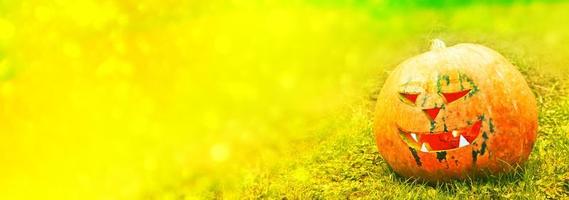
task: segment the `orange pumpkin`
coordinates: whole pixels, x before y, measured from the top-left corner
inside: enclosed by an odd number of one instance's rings
[[[378,149],[382,156],[396,173],[406,177],[411,177],[430,182],[445,181],[510,171],[527,160],[535,142],[537,129],[537,110],[535,98],[520,72],[500,54],[493,50],[478,44],[459,44],[448,48],[441,40],[434,40],[430,51],[404,61],[388,77],[378,97],[374,128]]]

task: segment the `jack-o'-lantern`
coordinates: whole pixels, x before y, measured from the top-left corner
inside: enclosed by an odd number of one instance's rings
[[[430,51],[404,61],[388,77],[378,97],[376,108],[374,130],[379,151],[383,158],[395,172],[403,176],[433,182],[470,178],[483,175],[494,174],[510,171],[527,160],[535,142],[537,130],[537,110],[535,98],[521,74],[515,67],[496,51],[478,44],[460,44],[447,48],[442,40],[434,40]]]

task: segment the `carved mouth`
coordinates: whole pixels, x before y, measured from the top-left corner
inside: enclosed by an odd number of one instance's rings
[[[459,128],[451,131],[437,132],[418,132],[406,131],[399,128],[400,135],[403,139],[409,146],[413,148],[418,149],[423,152],[433,152],[447,150],[451,150],[460,148],[468,146],[477,138],[480,133],[482,122],[480,120],[475,123],[467,127]]]

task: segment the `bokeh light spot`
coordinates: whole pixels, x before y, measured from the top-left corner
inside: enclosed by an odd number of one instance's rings
[[[227,145],[219,143],[220,144],[214,144],[210,149],[210,156],[213,161],[217,162],[221,162],[225,161],[229,158],[229,154],[230,154],[229,148]]]

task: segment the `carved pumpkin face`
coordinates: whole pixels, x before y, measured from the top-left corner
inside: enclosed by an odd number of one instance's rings
[[[395,172],[406,177],[413,177],[428,181],[443,181],[451,179],[462,179],[480,174],[498,173],[511,170],[515,166],[526,161],[532,149],[536,137],[537,123],[537,109],[535,99],[527,84],[515,67],[496,52],[480,45],[470,44],[461,44],[446,48],[441,40],[436,40],[431,51],[412,58],[399,65],[387,80],[378,98],[374,130],[379,151]]]

